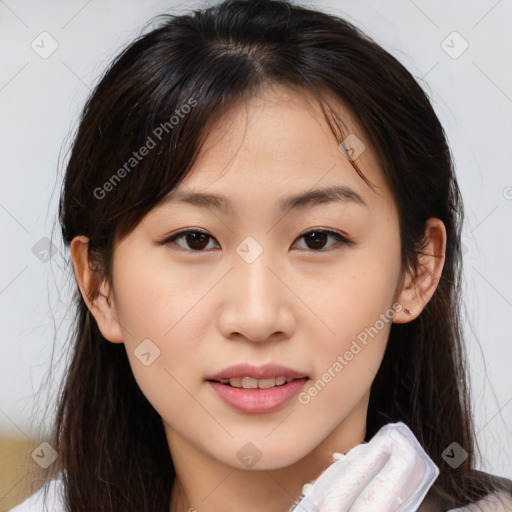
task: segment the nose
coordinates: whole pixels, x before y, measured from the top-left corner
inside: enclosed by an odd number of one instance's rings
[[[293,313],[293,303],[297,300],[286,282],[285,270],[274,262],[270,262],[264,251],[256,260],[249,263],[242,258],[234,258],[234,266],[223,281],[222,290],[221,312],[218,318],[219,328],[223,335],[228,339],[244,339],[254,342],[263,342],[269,340],[286,339],[292,336],[296,323],[296,319]]]

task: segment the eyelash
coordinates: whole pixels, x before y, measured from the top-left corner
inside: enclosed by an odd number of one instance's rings
[[[330,230],[317,228],[307,231],[298,237],[297,240],[314,233],[318,234],[319,233],[332,236],[343,245],[353,245],[354,242],[337,232]],[[215,239],[205,231],[198,229],[189,229],[178,232],[158,242],[159,245],[166,245],[171,243],[175,243],[176,239],[182,238],[189,234],[201,234],[205,235],[211,239]],[[202,252],[207,252],[205,250],[186,249],[180,246],[178,247],[186,251],[199,253]],[[322,249],[317,250],[313,249],[300,249],[315,252],[326,252],[326,250]],[[334,244],[329,247],[332,247],[337,244]]]

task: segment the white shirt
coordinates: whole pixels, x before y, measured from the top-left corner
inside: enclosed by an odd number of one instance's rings
[[[47,512],[67,512],[64,506],[62,495],[64,484],[62,478],[50,480],[48,488],[46,503],[47,508],[44,508],[44,486],[24,501],[10,510],[9,512]]]

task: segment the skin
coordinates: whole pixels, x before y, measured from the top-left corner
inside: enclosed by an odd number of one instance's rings
[[[232,409],[218,398],[204,379],[234,363],[249,362],[258,365],[275,362],[306,373],[314,383],[351,345],[352,341],[398,301],[402,307],[392,321],[405,323],[416,318],[434,293],[444,264],[446,233],[441,220],[429,219],[425,234],[429,256],[421,257],[417,276],[401,268],[398,212],[368,140],[354,119],[339,105],[339,112],[349,130],[365,143],[366,149],[357,159],[358,166],[377,188],[378,195],[365,184],[341,152],[318,106],[307,93],[270,86],[228,111],[211,131],[198,160],[178,191],[204,191],[226,195],[232,202],[232,214],[175,202],[157,205],[125,239],[115,245],[113,265],[113,289],[104,281],[93,301],[86,297],[93,275],[88,263],[86,237],[76,237],[70,246],[78,285],[106,340],[124,344],[137,383],[162,418],[177,474],[170,511],[195,509],[199,511],[287,511],[308,481],[315,479],[332,461],[332,452],[345,453],[364,440],[370,386],[380,366],[391,326],[389,321],[307,405],[294,398],[281,410],[264,414],[243,414]],[[334,184],[347,185],[366,201],[368,208],[352,203],[328,203],[283,215],[275,206],[281,198],[310,189]],[[204,241],[202,252],[192,251],[200,244],[184,237],[164,246],[156,242],[184,228],[199,228],[213,237]],[[254,238],[264,251],[254,262],[248,264],[235,250],[248,235]],[[148,337],[162,352],[149,366],[143,365],[133,352]],[[355,242],[352,246],[341,243],[331,236],[317,242],[303,235],[314,227],[339,231]],[[249,470],[236,454],[249,441],[261,452],[261,459]]]

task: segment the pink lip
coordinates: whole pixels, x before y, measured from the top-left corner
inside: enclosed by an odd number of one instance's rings
[[[249,364],[238,364],[229,367],[216,374],[209,377],[205,380],[214,381],[219,381],[222,379],[249,377],[256,379],[262,379],[283,376],[289,378],[301,379],[307,376],[305,374],[280,365],[274,364],[265,365],[261,367],[257,367]]]
[[[240,412],[252,414],[270,413],[281,408],[292,399],[292,397],[298,394],[308,380],[308,378],[299,378],[282,385],[267,389],[251,389],[237,388],[218,382],[207,382],[224,402]],[[284,374],[278,372],[279,375],[284,376]],[[244,376],[252,376],[245,373]],[[272,376],[278,375],[273,372]]]

